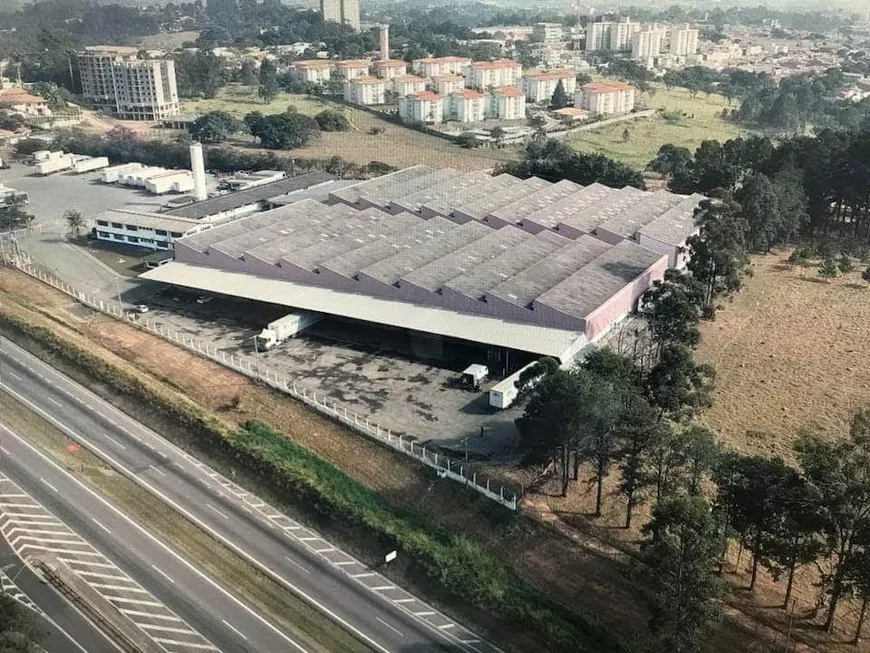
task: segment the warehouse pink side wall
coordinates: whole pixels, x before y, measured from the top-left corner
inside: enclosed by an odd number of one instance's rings
[[[585,322],[585,330],[587,339],[591,341],[607,332],[617,321],[634,311],[639,298],[654,282],[663,278],[668,265],[668,258],[664,254],[658,261],[598,308],[587,316]]]

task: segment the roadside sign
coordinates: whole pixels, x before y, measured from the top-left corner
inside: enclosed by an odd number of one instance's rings
[[[396,552],[395,550],[385,555],[385,562],[388,563],[396,559],[397,557],[397,550]]]

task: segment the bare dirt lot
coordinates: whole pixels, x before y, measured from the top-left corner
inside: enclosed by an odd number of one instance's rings
[[[815,265],[807,268],[786,266],[787,251],[753,258],[752,275],[741,292],[725,302],[714,323],[704,323],[698,361],[712,364],[716,370],[716,388],[713,407],[701,416],[700,421],[720,435],[727,445],[741,451],[780,455],[790,459],[792,445],[803,428],[816,428],[833,437],[844,434],[853,409],[870,401],[870,350],[865,346],[870,332],[870,286],[856,272],[829,282],[819,279]]]

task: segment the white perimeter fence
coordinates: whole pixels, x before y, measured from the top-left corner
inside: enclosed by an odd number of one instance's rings
[[[491,484],[489,477],[478,479],[478,474],[473,464],[455,460],[426,448],[403,436],[397,435],[327,397],[298,386],[295,380],[267,369],[262,372],[256,357],[230,355],[224,350],[143,317],[133,320],[118,305],[95,298],[54,277],[29,262],[26,254],[8,245],[0,250],[0,260],[57,289],[96,310],[134,325],[292,396],[321,413],[378,442],[411,457],[437,471],[439,477],[453,480],[512,510],[517,511],[519,497],[516,493],[500,485]]]

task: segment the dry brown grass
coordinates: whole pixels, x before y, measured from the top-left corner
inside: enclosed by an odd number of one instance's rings
[[[717,373],[713,407],[702,415],[699,421],[719,434],[726,445],[742,452],[779,455],[787,459],[792,458],[792,445],[803,428],[814,428],[832,437],[844,434],[853,409],[870,401],[870,350],[866,346],[870,328],[870,290],[856,272],[827,283],[817,276],[815,267],[791,267],[785,264],[786,252],[753,258],[752,275],[741,292],[725,301],[714,322],[704,324],[697,360],[714,365]]]

